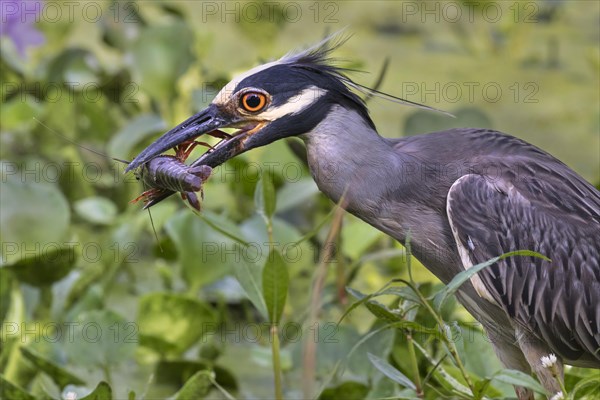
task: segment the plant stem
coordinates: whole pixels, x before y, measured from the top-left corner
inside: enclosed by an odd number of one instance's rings
[[[283,396],[281,378],[280,347],[278,332],[278,327],[276,322],[272,322],[270,327],[271,337],[272,359],[274,376],[275,390],[275,398],[278,400],[282,400]],[[269,242],[269,249],[272,250],[274,245],[273,242],[273,230],[271,218],[267,218],[267,231]]]
[[[451,340],[446,337],[445,332],[442,335],[442,340],[445,344],[454,360],[470,390],[473,395],[475,393],[473,384],[458,354],[455,344]],[[409,285],[411,288],[417,295],[420,299],[422,303],[429,312],[433,317],[440,328],[446,327],[446,323],[442,319],[429,304],[427,300],[414,285],[410,284]]]
[[[552,375],[558,383],[560,387],[563,394],[564,398],[566,398],[568,393],[567,393],[565,385],[563,379],[560,378],[562,374],[558,372],[558,369],[556,364],[555,364],[551,367],[551,371]]]
[[[272,357],[274,374],[275,384],[275,398],[278,400],[282,400],[283,396],[281,380],[280,348],[278,333],[278,328],[276,324],[272,324],[270,329],[271,331],[271,337]]]
[[[318,314],[321,308],[322,293],[324,288],[329,264],[333,258],[337,253],[334,246],[340,233],[343,220],[344,209],[338,206],[335,210],[331,226],[321,252],[320,261],[315,271],[315,276],[313,281],[308,319],[305,326],[309,329],[319,329],[318,322]],[[303,354],[302,380],[303,394],[304,398],[308,399],[314,396],[313,391],[315,379],[317,344],[318,340],[310,339],[311,335],[307,335],[304,343]]]
[[[421,382],[418,365],[412,336],[410,329],[405,337],[407,337],[410,360],[413,371],[414,383],[415,383],[417,396],[420,398],[424,398],[424,394],[422,389]]]

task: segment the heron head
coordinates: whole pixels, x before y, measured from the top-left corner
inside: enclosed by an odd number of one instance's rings
[[[332,105],[340,104],[347,108],[353,108],[372,125],[367,109],[361,98],[348,87],[349,80],[342,69],[333,65],[329,58],[329,54],[342,43],[329,39],[316,46],[300,53],[287,55],[280,59],[254,68],[235,78],[220,90],[209,106],[164,134],[139,154],[128,166],[127,171],[140,166],[160,154],[185,141],[189,141],[209,132],[223,128],[236,128],[230,141],[235,141],[235,148],[229,147],[228,159],[250,149],[266,145],[282,138],[307,133],[326,117]],[[227,147],[225,143],[221,143],[214,151]]]
[[[191,140],[209,132],[223,128],[235,128],[232,138],[220,142],[212,152],[212,156],[224,161],[250,149],[266,145],[282,138],[308,133],[318,124],[327,118],[333,105],[339,105],[347,109],[353,109],[364,119],[366,124],[375,129],[365,104],[356,91],[372,90],[352,81],[346,75],[347,70],[334,65],[329,55],[347,39],[335,35],[302,52],[289,54],[276,61],[256,67],[233,79],[217,94],[209,106],[167,132],[145,149],[128,165],[126,172],[135,169],[160,154],[183,142]],[[405,103],[411,103],[398,98],[394,98]],[[376,95],[387,95],[377,91]]]

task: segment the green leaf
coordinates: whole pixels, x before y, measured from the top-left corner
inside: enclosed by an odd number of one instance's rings
[[[0,191],[0,204],[2,208],[0,215],[0,235],[3,243],[0,256],[0,262],[4,264],[12,263],[24,256],[24,254],[31,253],[31,249],[43,251],[57,246],[63,239],[68,228],[70,217],[69,205],[63,194],[54,185],[23,181],[18,177],[16,175],[2,176],[2,187]],[[44,206],[39,206],[42,201]]]
[[[275,190],[271,174],[265,168],[260,179],[257,183],[254,196],[255,206],[258,212],[267,220],[271,220],[276,208],[276,201]]]
[[[20,96],[15,96],[2,104],[2,114],[3,136],[6,132],[32,129],[36,123],[33,118],[42,114],[44,110],[46,103],[39,102],[34,96],[21,94]]]
[[[346,291],[359,300],[351,305],[342,315],[338,321],[339,325],[347,315],[351,313],[354,309],[358,307],[370,299],[376,296],[376,294],[372,294],[366,295],[356,290],[346,286]]]
[[[318,400],[336,400],[340,399],[349,400],[360,400],[365,399],[369,391],[369,387],[362,383],[351,381],[347,381],[335,387],[325,389],[318,398]]]
[[[583,396],[587,394],[592,395],[595,393],[600,393],[600,381],[597,372],[592,372],[592,375],[582,379],[578,377],[580,379],[570,391],[569,389],[568,398],[571,400],[579,399],[580,398],[584,398]]]
[[[164,120],[156,114],[142,114],[129,121],[127,124],[112,137],[107,146],[107,153],[112,157],[125,159],[129,158],[135,146],[147,138],[155,135],[156,133],[164,131],[168,128]]]
[[[395,286],[386,289],[380,293],[383,295],[394,295],[399,297],[404,300],[412,302],[417,304],[421,304],[420,298],[415,294],[414,290],[409,287],[404,286],[400,287]]]
[[[54,382],[59,386],[62,391],[68,384],[79,385],[83,385],[86,383],[76,376],[72,374],[63,368],[48,360],[40,356],[40,355],[33,351],[22,346],[20,350],[24,357],[30,361],[38,370],[44,372],[51,377]]]
[[[4,399],[19,400],[36,400],[36,398],[27,392],[22,388],[12,383],[5,378],[4,375],[0,374],[0,398]]]
[[[233,271],[236,278],[248,298],[260,313],[264,319],[268,319],[268,314],[264,298],[262,294],[262,288],[261,273],[262,271],[259,265],[247,263],[245,259],[241,258],[240,262],[233,264]]]
[[[191,291],[195,290],[220,279],[231,272],[233,267],[239,260],[241,256],[237,250],[237,245],[235,241],[210,227],[202,220],[188,210],[182,210],[170,219],[165,226],[167,233],[177,248],[179,262],[181,266],[184,279]]]
[[[545,389],[534,378],[529,375],[517,370],[508,369],[504,369],[494,374],[491,378],[493,380],[506,383],[513,385],[526,387],[538,393],[546,394]]]
[[[8,314],[12,305],[11,302],[11,297],[13,296],[14,278],[8,270],[4,268],[0,268],[0,323],[4,322],[6,317]],[[0,336],[0,340],[4,341],[6,339],[2,336]]]
[[[80,400],[112,400],[113,398],[112,394],[112,390],[108,383],[101,381],[93,391],[89,394]],[[131,398],[131,391],[129,396]]]
[[[473,394],[475,399],[481,399],[485,395],[488,388],[490,387],[491,379],[487,378],[482,380],[481,380],[474,383],[474,390]]]
[[[206,371],[210,369],[216,376],[214,380],[217,384],[223,387],[234,391],[238,389],[238,385],[234,376],[230,371],[220,366],[209,363],[178,359],[176,360],[162,360],[157,363],[155,367],[154,372],[156,378],[155,385],[166,388],[167,390],[173,388],[172,391],[178,390],[195,374],[202,371]]]
[[[401,386],[416,390],[416,387],[412,381],[385,360],[374,355],[369,352],[367,355],[372,364],[382,373],[394,381],[400,384]]]
[[[109,225],[113,223],[117,214],[117,207],[110,199],[98,196],[90,197],[75,202],[74,208],[79,217],[91,223],[101,225]]]
[[[170,353],[181,354],[207,333],[213,333],[216,328],[216,319],[214,311],[210,306],[195,299],[179,295],[163,293],[152,293],[141,298],[139,304],[138,321],[141,344],[151,348],[160,353]],[[162,342],[170,346],[166,349],[158,344]]]
[[[370,300],[365,303],[366,308],[374,315],[377,319],[389,322],[397,322],[402,321],[402,315],[397,314],[391,311],[384,305],[374,300]]]
[[[89,292],[90,287],[95,283],[101,280],[105,275],[105,267],[100,263],[90,263],[85,269],[85,273],[80,274],[76,281],[73,283],[65,300],[64,307],[65,311],[69,309],[82,298],[86,296]]]
[[[163,99],[167,102],[176,92],[177,85],[176,81],[188,68],[194,58],[191,49],[191,45],[194,41],[193,32],[183,21],[175,20],[176,22],[153,25],[148,26],[141,32],[133,46],[131,56],[131,69],[133,73],[133,81],[139,83],[140,87],[155,99]]]
[[[274,248],[270,253],[263,269],[262,282],[263,295],[269,316],[269,319],[272,324],[278,324],[282,314],[286,300],[289,281],[287,267],[280,253]]]
[[[77,316],[73,330],[73,338],[65,348],[71,362],[79,366],[114,367],[119,363],[129,359],[133,355],[138,343],[138,326],[132,321],[128,321],[122,316],[111,310],[104,309],[102,310],[92,310],[83,312]]]
[[[24,282],[37,287],[42,287],[51,285],[55,282],[62,280],[73,268],[77,259],[74,246],[62,248],[49,245],[40,248],[40,253],[23,258],[8,266],[6,268],[14,273],[19,281]]]
[[[189,379],[186,382],[182,388],[175,394],[174,399],[177,400],[193,400],[206,397],[212,388],[212,379],[214,379],[214,372],[209,370],[204,370],[196,373]]]
[[[486,268],[505,258],[513,256],[524,256],[537,257],[549,261],[551,260],[543,255],[533,251],[525,250],[519,250],[517,251],[509,252],[474,266],[456,275],[434,298],[434,305],[438,311],[440,310],[444,302],[459,289],[461,285],[472,277],[477,273],[485,268]]]
[[[224,216],[216,214],[208,210],[204,210],[203,213],[198,215],[203,221],[209,225],[218,232],[224,235],[240,244],[244,246],[248,246],[248,242],[243,238],[243,234],[235,223]]]

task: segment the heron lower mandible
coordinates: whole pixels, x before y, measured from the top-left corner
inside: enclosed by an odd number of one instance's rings
[[[243,152],[287,137],[298,136],[305,141],[310,170],[320,190],[336,203],[344,195],[346,210],[403,243],[409,233],[414,256],[445,284],[466,268],[510,251],[527,249],[543,254],[552,261],[529,257],[509,257],[480,272],[460,289],[457,295],[460,302],[485,328],[502,363],[507,367],[529,373],[533,371],[550,395],[560,391],[559,384],[542,362],[542,357],[555,353],[560,373],[563,363],[600,369],[600,192],[567,166],[546,152],[517,138],[489,129],[456,129],[391,140],[379,135],[364,102],[356,93],[370,90],[348,79],[344,70],[333,65],[328,57],[337,44],[329,39],[310,49],[255,68],[229,82],[208,107],[165,134],[136,157],[127,169],[132,170],[172,147],[211,131],[226,127],[238,128],[237,132],[198,161],[214,167]],[[531,391],[517,387],[518,399],[534,399]],[[452,166],[455,173],[439,173],[439,165]]]

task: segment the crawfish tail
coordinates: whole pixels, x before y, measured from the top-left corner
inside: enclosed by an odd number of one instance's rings
[[[193,167],[188,166],[173,156],[164,155],[156,157],[148,162],[143,166],[139,177],[150,187],[157,187],[170,190],[177,192],[195,192],[200,190],[204,181],[209,177],[212,170],[210,167],[205,168]]]

